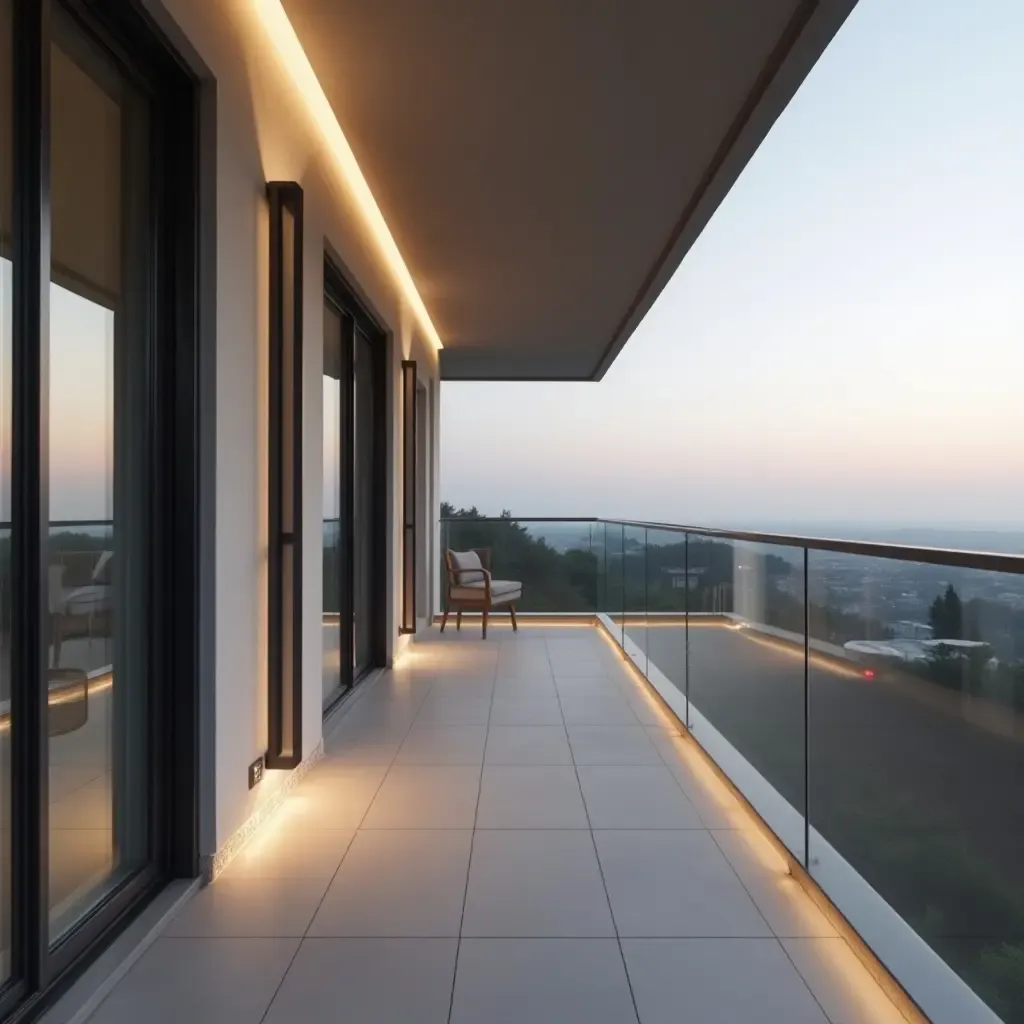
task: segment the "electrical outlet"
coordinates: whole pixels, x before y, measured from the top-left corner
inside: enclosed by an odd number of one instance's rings
[[[264,758],[261,756],[254,761],[248,768],[248,786],[250,790],[262,781],[264,770]]]

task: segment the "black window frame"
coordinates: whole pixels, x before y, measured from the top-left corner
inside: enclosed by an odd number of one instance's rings
[[[13,139],[12,512],[12,592],[11,737],[12,973],[0,993],[0,1020],[33,1019],[51,1005],[169,879],[198,874],[198,808],[197,721],[199,673],[198,574],[199,503],[198,180],[198,80],[140,4],[77,4],[66,0],[13,0]],[[47,703],[41,680],[48,661],[46,646],[48,499],[49,292],[51,277],[50,216],[50,49],[58,20],[91,40],[150,100],[153,116],[149,245],[157,272],[148,287],[158,313],[151,332],[152,520],[150,619],[152,623],[150,743],[149,863],[97,903],[58,942],[50,943]]]
[[[386,663],[388,579],[387,545],[391,523],[388,501],[389,460],[387,422],[391,412],[391,396],[387,384],[390,335],[351,285],[337,261],[324,252],[324,297],[342,317],[341,375],[345,385],[341,390],[340,443],[342,519],[345,527],[341,540],[340,573],[342,583],[340,601],[341,684],[332,699],[323,705],[323,717],[329,716],[362,679]],[[354,452],[355,432],[354,410],[351,395],[355,338],[357,328],[368,338],[373,356],[372,374],[374,395],[372,432],[374,440],[371,468],[372,505],[371,566],[377,570],[370,574],[371,662],[359,676],[354,675],[352,625],[354,613],[353,575],[355,462]]]

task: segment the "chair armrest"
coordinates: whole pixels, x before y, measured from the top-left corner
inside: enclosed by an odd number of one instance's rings
[[[486,569],[474,569],[461,570],[457,569],[450,570],[450,576],[455,578],[449,580],[449,593],[452,586],[458,586],[463,573],[483,574],[485,600],[489,605],[491,598],[491,591],[492,575],[490,571]]]

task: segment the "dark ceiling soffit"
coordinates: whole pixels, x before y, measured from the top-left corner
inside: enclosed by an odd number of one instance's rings
[[[819,0],[802,0],[795,10],[721,142],[671,233],[668,240],[645,277],[628,309],[587,379],[599,381],[653,301],[648,302],[649,293],[664,269],[698,209],[776,76],[784,65],[797,42],[819,7]]]
[[[442,348],[439,353],[440,379],[447,381],[557,381],[561,382],[590,381],[594,379],[580,358],[567,357],[553,361],[542,351],[523,352],[509,349],[492,350],[485,348],[468,347],[464,348]]]

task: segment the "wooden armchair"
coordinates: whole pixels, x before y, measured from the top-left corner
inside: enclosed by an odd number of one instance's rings
[[[518,631],[514,603],[521,597],[522,585],[519,581],[493,580],[490,568],[490,549],[483,548],[462,552],[448,550],[445,554],[447,578],[444,613],[440,630],[443,634],[450,609],[455,609],[457,631],[461,628],[462,611],[479,609],[482,613],[482,638],[486,639],[489,612],[496,606],[507,605],[510,613],[513,630]]]

